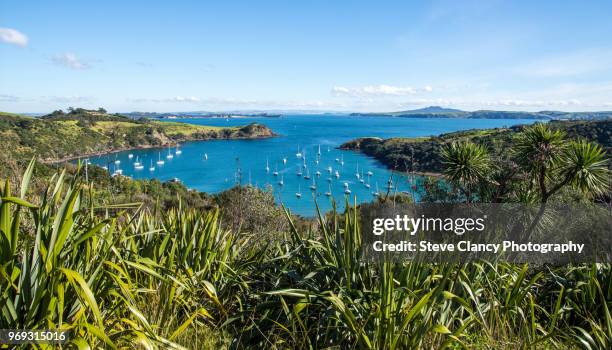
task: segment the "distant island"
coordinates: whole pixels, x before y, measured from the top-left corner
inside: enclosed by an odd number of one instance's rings
[[[145,112],[131,112],[129,113],[124,113],[125,116],[135,119],[145,118],[154,119],[179,119],[202,118],[223,118],[227,119],[238,118],[281,118],[283,114],[262,112],[263,113],[243,113],[237,112],[233,113],[225,112],[187,112],[167,113]]]
[[[442,147],[454,142],[463,142],[467,141],[485,145],[496,159],[503,159],[509,156],[507,151],[512,143],[514,137],[524,129],[526,125],[518,125],[507,128],[477,129],[447,133],[436,136],[408,138],[403,137],[384,139],[373,137],[365,137],[352,140],[341,145],[340,149],[357,151],[376,159],[391,169],[429,175],[436,175],[441,173],[444,168],[441,152]],[[569,139],[586,139],[597,143],[604,147],[608,154],[612,154],[612,119],[593,121],[552,121],[548,124],[554,129],[560,130],[566,133]]]
[[[477,119],[527,119],[550,120],[598,120],[612,118],[612,111],[586,112],[541,111],[537,112],[511,111],[480,110],[474,111],[465,111],[457,109],[445,108],[437,106],[431,106],[420,109],[392,112],[356,113],[351,113],[350,116],[375,116],[392,117],[415,118],[454,118]]]
[[[9,113],[0,113],[0,137],[3,141],[0,145],[0,153],[19,159],[29,159],[35,156],[42,162],[51,163],[89,156],[132,149],[175,146],[179,142],[218,139],[250,139],[271,137],[276,135],[270,129],[263,125],[255,123],[233,127],[216,127],[174,122],[164,122],[143,118],[136,120],[120,114],[108,114],[105,109],[91,110],[79,108],[71,109],[67,112],[58,111],[36,118]]]

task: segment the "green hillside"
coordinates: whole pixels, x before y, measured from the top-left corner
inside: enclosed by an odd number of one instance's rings
[[[253,138],[270,137],[275,135],[265,126],[257,124],[227,128],[155,121],[144,119],[135,120],[121,115],[109,114],[102,110],[95,111],[75,108],[68,113],[57,111],[39,118],[33,118],[7,113],[0,113],[0,137],[3,141],[0,145],[0,153],[8,155],[15,159],[29,159],[35,156],[43,162],[51,162],[93,154],[136,148],[160,147],[173,145],[179,142],[196,140]]]
[[[440,151],[444,145],[459,141],[471,141],[475,143],[485,145],[495,157],[502,158],[508,156],[507,151],[514,138],[523,130],[525,126],[516,126],[508,128],[501,128],[478,130],[471,130],[442,134],[437,136],[417,138],[393,138],[384,140],[379,138],[361,138],[350,141],[342,145],[341,149],[355,150],[377,159],[390,168],[402,171],[411,171],[426,173],[439,173],[443,170],[442,157]],[[552,128],[564,130],[571,139],[583,138],[600,144],[606,149],[608,153],[612,152],[612,119],[598,121],[552,121],[548,123]]]

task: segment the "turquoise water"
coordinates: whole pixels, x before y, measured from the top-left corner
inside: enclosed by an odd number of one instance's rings
[[[182,154],[175,154],[175,149],[153,149],[128,151],[92,158],[90,162],[116,170],[115,159],[120,161],[119,167],[125,175],[135,178],[157,178],[163,181],[179,178],[187,187],[206,192],[215,193],[228,189],[239,182],[265,188],[271,188],[278,203],[282,203],[293,212],[305,216],[315,215],[314,197],[323,211],[332,208],[326,192],[330,192],[341,208],[345,201],[345,185],[350,190],[351,201],[355,195],[358,202],[371,201],[377,185],[380,193],[386,192],[391,172],[376,160],[354,152],[335,149],[342,143],[358,137],[372,136],[385,138],[402,136],[406,137],[425,136],[460,130],[476,128],[488,128],[531,123],[535,121],[518,119],[507,120],[469,119],[421,119],[382,117],[353,117],[345,115],[288,115],[281,118],[220,119],[216,118],[172,120],[195,124],[219,126],[233,126],[256,122],[264,124],[281,136],[273,138],[256,140],[220,140],[183,143],[180,148]],[[410,179],[396,173],[393,177],[393,191],[411,191]],[[306,170],[302,169],[303,176],[297,176],[298,169],[304,165],[304,158],[295,157],[298,151],[306,156]],[[137,157],[145,168],[137,170],[133,164]],[[166,163],[162,166],[155,164],[159,157]],[[172,159],[165,158],[169,152],[175,155]],[[357,173],[365,179],[363,183],[356,177]],[[148,170],[152,161],[155,171]],[[309,181],[303,177],[307,172],[310,176]],[[328,167],[332,167],[332,175],[327,171]],[[270,170],[266,172],[266,160]],[[282,178],[284,186],[278,185]],[[128,154],[133,154],[133,159],[128,158]],[[339,178],[333,176],[339,171]],[[318,156],[319,145],[322,153]],[[316,190],[310,190],[314,184]],[[301,198],[296,198],[299,191]],[[316,176],[318,170],[322,175]]]

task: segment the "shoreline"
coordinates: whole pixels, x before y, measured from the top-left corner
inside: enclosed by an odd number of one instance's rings
[[[156,148],[162,149],[174,146],[184,142],[204,142],[218,140],[225,140],[229,141],[234,140],[254,140],[271,138],[279,135],[276,134],[267,136],[247,137],[217,138],[201,139],[188,139],[167,144],[159,145],[143,145],[131,147],[123,147],[125,148],[107,150],[96,152],[92,152],[77,156],[71,156],[58,159],[40,159],[40,163],[51,165],[68,162],[80,159],[106,155],[110,155],[116,153],[133,150],[155,149]]]

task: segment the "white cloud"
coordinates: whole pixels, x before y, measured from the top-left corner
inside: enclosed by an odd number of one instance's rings
[[[39,99],[44,102],[59,103],[70,103],[74,104],[85,103],[90,103],[96,100],[92,97],[88,96],[70,95],[65,96],[43,96]]]
[[[509,99],[487,100],[475,100],[453,99],[439,98],[437,99],[416,99],[403,102],[399,104],[400,107],[415,106],[442,105],[440,106],[475,106],[478,108],[488,108],[497,107],[508,108],[515,107],[524,108],[528,107],[551,108],[583,106],[588,106],[577,99],[557,100],[527,100]]]
[[[382,84],[380,85],[370,85],[350,88],[341,86],[334,86],[331,91],[332,95],[337,96],[362,97],[400,96],[414,95],[420,92],[430,92],[433,90],[431,86],[426,86],[421,89],[410,87],[391,86],[391,85]]]
[[[82,60],[73,53],[63,53],[65,54],[56,55],[51,58],[52,62],[60,66],[76,70],[81,70],[91,68],[91,64]]]
[[[29,40],[26,35],[14,29],[8,28],[0,28],[0,42],[11,44],[23,47],[27,46]]]
[[[20,101],[20,98],[17,96],[5,94],[0,94],[0,102],[16,102]]]

